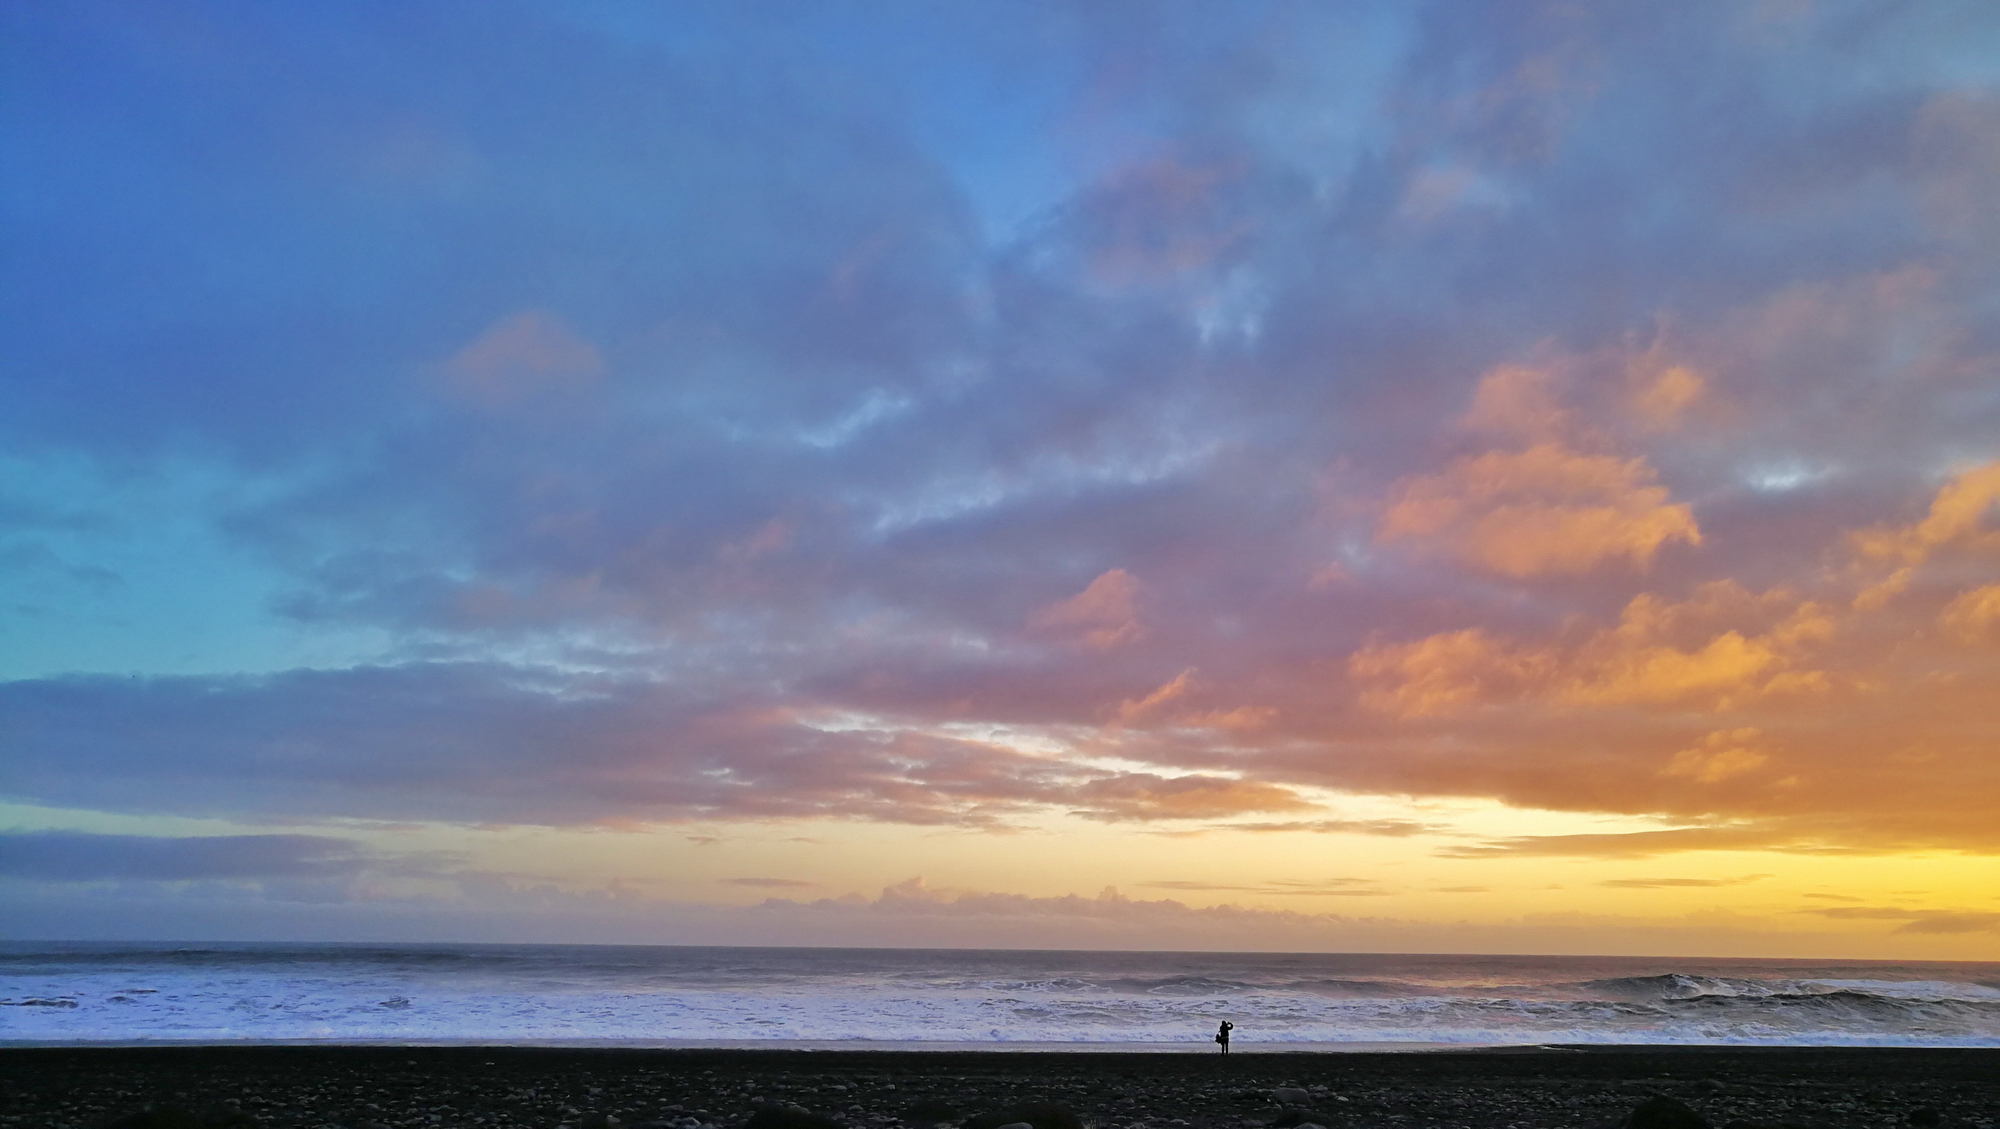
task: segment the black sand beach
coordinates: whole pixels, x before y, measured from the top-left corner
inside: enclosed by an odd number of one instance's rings
[[[1500,1129],[1590,1129],[1621,1124],[1653,1098],[1673,1098],[1713,1126],[1993,1127],[2000,1112],[2000,1050],[1651,1048],[1498,1050],[1398,1053],[1184,1055],[1180,1054],[261,1046],[257,1047],[17,1048],[0,1051],[0,1125],[252,1129],[292,1127],[592,1127],[650,1125],[655,1129],[796,1129],[921,1129],[939,1124],[985,1129],[1025,1120],[1038,1129],[1287,1129],[1309,1123],[1335,1129],[1491,1126]],[[1654,1102],[1633,1129],[1693,1129],[1673,1104]]]

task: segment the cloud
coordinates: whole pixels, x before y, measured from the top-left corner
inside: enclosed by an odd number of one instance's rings
[[[1754,748],[1762,733],[1753,727],[1734,730],[1713,732],[1707,735],[1699,746],[1678,751],[1661,771],[1663,775],[1687,777],[1701,783],[1714,783],[1755,771],[1766,764],[1770,756]]]
[[[1098,821],[1212,819],[1251,813],[1309,810],[1312,805],[1281,785],[1208,774],[1110,771],[887,722],[835,726],[768,701],[726,701],[697,686],[665,687],[644,679],[592,677],[580,683],[559,670],[460,664],[292,673],[263,679],[74,679],[0,684],[0,700],[19,725],[9,737],[13,793],[52,803],[200,814],[250,803],[271,814],[550,824],[820,816],[921,824],[991,824],[1034,811],[1065,810]]]
[[[1235,823],[1221,825],[1217,829],[1239,832],[1268,833],[1356,834],[1390,837],[1404,837],[1441,831],[1440,827],[1415,821],[1396,819],[1373,820],[1317,820]]]
[[[1707,392],[1707,382],[1700,374],[1683,365],[1666,365],[1648,376],[1636,381],[1631,401],[1631,410],[1645,429],[1652,431],[1669,430],[1679,425],[1692,408],[1702,401]]]
[[[1407,644],[1372,644],[1349,657],[1349,670],[1365,687],[1363,701],[1373,708],[1407,717],[1423,717],[1487,703],[1537,699],[1568,704],[1641,705],[1689,704],[1727,710],[1733,703],[1776,694],[1810,693],[1826,688],[1826,677],[1801,662],[1812,646],[1830,635],[1833,623],[1819,606],[1780,589],[1755,595],[1726,580],[1706,585],[1685,602],[1671,603],[1647,593],[1633,598],[1622,611],[1618,625],[1567,644],[1514,646],[1475,628],[1435,635]],[[1749,634],[1734,625],[1760,622],[1762,633]]]
[[[753,888],[776,889],[804,889],[814,887],[817,883],[801,880],[764,877],[737,877],[720,879],[716,881],[726,884]]]
[[[1768,874],[1756,874],[1730,878],[1637,878],[1604,880],[1598,885],[1615,888],[1636,888],[1641,889],[1664,888],[1704,888],[1742,885],[1772,877]]]
[[[1501,575],[1516,578],[1584,573],[1609,560],[1644,567],[1662,546],[1675,540],[1698,545],[1701,536],[1688,506],[1669,503],[1669,491],[1653,483],[1654,473],[1642,461],[1574,452],[1555,445],[1541,445],[1517,452],[1493,452],[1462,458],[1436,474],[1415,476],[1398,483],[1378,535],[1383,542],[1413,541]]]
[[[1923,189],[1925,218],[1940,231],[1961,237],[1972,232],[1991,240],[1995,232],[1989,212],[1977,203],[2000,185],[2000,101],[1987,93],[1961,89],[1935,94],[1920,109],[1913,133],[1919,161],[1929,174]]]
[[[1080,593],[1037,610],[1031,620],[1032,626],[1049,630],[1075,633],[1085,645],[1098,649],[1108,649],[1138,639],[1144,633],[1135,606],[1138,582],[1125,569],[1110,569],[1098,576]]]
[[[1192,669],[1182,672],[1173,679],[1141,698],[1128,700],[1120,704],[1116,720],[1121,723],[1137,720],[1147,714],[1184,696],[1188,690],[1194,673]]]
[[[275,879],[340,877],[352,875],[369,862],[355,839],[292,834],[177,837],[102,834],[73,831],[0,832],[0,877],[45,882],[149,881],[170,882],[224,879]]]
[[[1904,922],[1893,932],[1920,934],[1960,934],[2000,931],[2000,913],[1973,911],[1927,910],[1893,907],[1840,906],[1836,907],[1813,907],[1803,911],[1828,917],[1846,920],[1886,920]]]
[[[1532,443],[1548,443],[1556,441],[1576,428],[1575,414],[1563,405],[1556,373],[1547,367],[1503,363],[1483,375],[1475,388],[1471,405],[1457,423],[1464,430]]]
[[[1193,775],[1169,778],[1147,773],[1129,773],[1091,780],[1075,790],[1075,802],[1084,805],[1075,812],[1087,818],[1109,822],[1171,818],[1208,819],[1255,812],[1306,810],[1314,806],[1288,789],[1265,783]]]
[[[1316,896],[1388,896],[1396,891],[1372,888],[1370,879],[1333,879],[1327,882],[1293,881],[1278,880],[1271,883],[1270,892],[1287,895]]]
[[[1687,504],[1674,504],[1645,460],[1574,450],[1566,436],[1577,429],[1570,412],[1560,405],[1547,370],[1504,364],[1483,377],[1461,428],[1524,441],[1528,446],[1459,457],[1439,472],[1409,476],[1396,483],[1376,534],[1381,543],[1408,542],[1497,574],[1515,578],[1586,573],[1604,563],[1621,560],[1643,570],[1663,545],[1676,540],[1699,545],[1702,536]],[[1682,369],[1668,369],[1639,399],[1650,420],[1669,420],[1698,395],[1699,383]]]
[[[1236,892],[1258,890],[1256,886],[1224,884],[1217,884],[1191,880],[1159,880],[1139,884],[1147,888],[1177,890],[1195,892],[1229,891]]]
[[[1480,858],[1510,856],[1547,857],[1575,857],[1609,859],[1642,858],[1694,850],[1814,850],[1819,848],[1782,829],[1756,828],[1708,828],[1700,827],[1639,832],[1595,833],[1513,837],[1472,845],[1456,845],[1439,848],[1437,855],[1455,858]]]
[[[1906,565],[1920,564],[1939,551],[1950,548],[1989,550],[2000,548],[2000,528],[1988,528],[1988,519],[2000,502],[2000,460],[1964,470],[1939,489],[1925,518],[1902,527],[1878,527],[1857,532],[1853,537],[1854,546],[1863,557],[1883,559]]]
[[[1295,880],[1272,880],[1261,884],[1245,885],[1216,884],[1189,880],[1160,880],[1141,883],[1145,888],[1201,892],[1247,892],[1270,896],[1388,896],[1394,892],[1376,888],[1371,879],[1341,878],[1318,882]]]
[[[874,899],[854,895],[803,902],[780,898],[767,899],[758,908],[776,914],[806,911],[818,916],[879,916],[905,918],[948,918],[982,920],[1031,920],[1056,925],[1067,923],[1178,929],[1224,926],[1259,926],[1293,932],[1336,928],[1352,920],[1342,915],[1291,911],[1230,904],[1197,907],[1172,899],[1134,899],[1109,886],[1091,898],[1074,894],[1050,897],[987,892],[932,889],[919,876],[884,888]],[[1235,887],[1203,887],[1203,891],[1228,892]],[[1166,888],[1194,890],[1196,886],[1174,885]]]
[[[1966,641],[1973,642],[1989,636],[2000,623],[2000,585],[1988,585],[1960,593],[1941,613],[1939,624]]]
[[[454,391],[479,404],[490,407],[507,406],[539,392],[568,390],[602,373],[605,362],[597,350],[568,327],[560,317],[547,310],[527,310],[501,319],[451,357],[446,366]]]

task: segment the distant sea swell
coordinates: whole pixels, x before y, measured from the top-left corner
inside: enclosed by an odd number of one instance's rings
[[[639,1045],[883,1044],[1101,1047],[1140,1045],[1202,1049],[1217,1020],[1230,1018],[1241,1050],[1350,1045],[1689,1044],[2000,1046],[2000,963],[1674,961],[1635,958],[757,949],[569,946],[326,945],[115,945],[11,943],[0,947],[0,1042],[286,1042],[603,1043]]]

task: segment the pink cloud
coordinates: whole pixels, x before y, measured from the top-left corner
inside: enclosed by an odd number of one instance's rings
[[[1108,570],[1097,577],[1079,594],[1038,609],[1029,621],[1032,627],[1073,635],[1087,646],[1101,650],[1113,648],[1139,639],[1145,633],[1135,606],[1140,585],[1129,572],[1120,568]]]

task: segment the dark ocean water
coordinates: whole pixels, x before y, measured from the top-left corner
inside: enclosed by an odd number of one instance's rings
[[[673,1045],[1153,1046],[1203,1049],[1218,1020],[1231,1019],[1242,1051],[1370,1044],[1699,1044],[2000,1046],[2000,963],[1690,960],[1645,958],[713,948],[523,945],[0,944],[0,1042],[155,1041],[590,1043]]]

